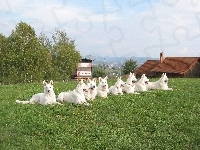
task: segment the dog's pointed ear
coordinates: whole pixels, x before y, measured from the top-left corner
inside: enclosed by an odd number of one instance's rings
[[[46,87],[46,83],[47,84],[45,80],[43,82],[44,87],[45,85]]]
[[[118,81],[121,80],[121,76],[117,78]]]
[[[109,78],[107,76],[103,79],[107,80]]]
[[[53,80],[50,80],[50,84],[53,85]]]
[[[81,80],[80,78],[79,83],[79,85],[82,85],[84,83],[82,78]]]
[[[102,80],[101,76],[100,78],[99,76],[99,82],[103,81]]]
[[[88,83],[91,81],[89,77],[87,80]]]
[[[96,84],[96,78],[93,78],[93,80]]]
[[[84,83],[84,79],[80,79],[82,80],[79,82]]]

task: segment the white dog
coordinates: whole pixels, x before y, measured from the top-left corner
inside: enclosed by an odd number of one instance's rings
[[[65,92],[61,92],[58,96],[57,100],[61,102],[66,102],[70,103],[79,104],[89,105],[89,103],[87,103],[87,102],[84,95],[84,90],[83,92],[85,84],[82,79],[81,79],[78,84],[76,88],[72,91]]]
[[[84,88],[84,93],[86,100],[94,100],[97,94],[97,93],[96,79],[95,78],[91,79],[88,78],[87,81],[87,83]]]
[[[34,104],[38,103],[43,105],[52,104],[61,104],[57,102],[56,101],[56,96],[53,89],[53,82],[52,79],[48,85],[45,81],[43,81],[44,89],[44,93],[40,93],[33,95],[31,99],[28,101],[24,101],[16,100],[17,103],[26,104]]]
[[[135,89],[135,91],[143,91],[141,92],[146,91],[147,91],[147,89],[146,85],[148,84],[149,80],[145,75],[146,74],[143,74],[140,79],[136,84]]]
[[[109,94],[120,95],[118,94],[123,95],[122,87],[124,87],[124,83],[121,79],[121,77],[118,77],[117,81],[113,87],[112,85],[109,89],[108,95]]]
[[[97,96],[105,98],[107,98],[107,95],[109,91],[108,86],[107,79],[109,78],[107,76],[104,78],[99,77],[99,83],[97,89]]]
[[[158,81],[154,82],[148,82],[147,87],[149,89],[153,89],[168,90],[173,90],[173,89],[168,87],[168,78],[166,74],[167,73],[163,73],[161,77]]]
[[[139,93],[135,92],[135,85],[137,82],[137,80],[134,74],[135,73],[131,73],[131,71],[128,77],[126,83],[125,81],[123,88],[122,86],[122,91],[126,93],[132,93],[137,94]]]

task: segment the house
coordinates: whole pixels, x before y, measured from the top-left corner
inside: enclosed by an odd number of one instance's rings
[[[92,78],[92,60],[85,58],[84,59],[80,59],[82,60],[77,64],[77,68],[75,72],[72,74],[71,78],[74,79],[81,79],[88,78]]]
[[[160,59],[158,64],[156,65],[152,63],[152,66],[151,63],[148,67],[148,72],[145,72],[145,68],[143,65],[145,65],[145,63],[147,63],[146,65],[148,65],[148,61],[144,63],[141,67],[142,67],[141,69],[140,67],[135,71],[136,75],[139,73],[138,75],[144,73],[148,73],[145,75],[149,76],[151,75],[155,77],[160,77],[162,73],[167,73],[168,77],[200,77],[200,57],[168,57],[164,58],[163,53],[160,53]],[[144,70],[143,72],[140,70]]]
[[[155,73],[150,70],[154,69],[159,63],[159,60],[148,60],[143,64],[136,70],[134,71],[136,72],[134,72],[137,78],[140,77],[141,77],[142,74],[144,74],[148,77],[154,77],[155,75]]]

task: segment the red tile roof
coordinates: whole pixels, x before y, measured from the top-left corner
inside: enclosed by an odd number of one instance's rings
[[[160,63],[153,69],[151,71],[155,72],[159,72],[174,73],[183,74],[185,73],[190,69],[199,61],[200,61],[200,57],[167,57],[162,61],[164,62]]]
[[[148,76],[153,76],[153,72],[151,72],[152,69],[156,67],[159,63],[161,61],[157,60],[147,60],[146,62],[137,69],[136,69],[134,73],[137,75],[141,75],[144,74]]]

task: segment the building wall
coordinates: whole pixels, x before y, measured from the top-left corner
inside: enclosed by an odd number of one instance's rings
[[[87,59],[83,59],[78,63],[77,68],[73,74],[71,76],[72,79],[74,79],[78,77],[80,78],[84,77],[83,78],[89,77],[87,78],[91,78],[92,76],[92,60]]]
[[[184,77],[197,78],[199,78],[200,76],[200,62],[197,63],[197,64],[186,73]]]

